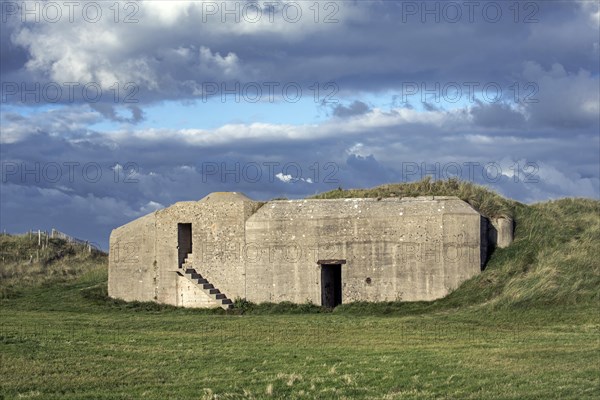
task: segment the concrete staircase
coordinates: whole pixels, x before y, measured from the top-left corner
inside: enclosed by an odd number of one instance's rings
[[[188,255],[182,266],[185,272],[184,276],[193,282],[208,295],[212,298],[218,303],[220,307],[227,310],[233,308],[233,302],[227,298],[225,294],[221,293],[217,288],[206,279],[193,268]]]

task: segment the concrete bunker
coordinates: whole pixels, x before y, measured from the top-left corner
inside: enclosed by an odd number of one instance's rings
[[[110,239],[109,280],[109,296],[130,301],[152,301],[186,307],[230,307],[234,299],[243,298],[256,303],[288,301],[298,303],[309,301],[329,307],[355,301],[405,301],[432,300],[446,296],[463,282],[481,271],[495,243],[506,247],[512,238],[512,220],[490,222],[465,202],[453,196],[426,196],[411,198],[367,198],[255,201],[238,192],[216,192],[198,201],[180,202],[137,219],[112,231]]]

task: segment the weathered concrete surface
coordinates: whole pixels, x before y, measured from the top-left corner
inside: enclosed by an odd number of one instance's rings
[[[210,296],[205,293],[195,284],[186,277],[177,275],[176,280],[176,301],[174,305],[189,308],[214,308],[220,305],[216,302]]]
[[[493,229],[492,234],[492,238],[494,245],[500,248],[505,248],[509,246],[512,242],[514,237],[514,222],[512,218],[506,217],[497,217],[490,220]]]
[[[249,249],[252,243],[262,251],[247,258],[246,297],[252,301],[284,301],[303,302],[310,300],[318,304],[321,298],[320,267],[317,262],[326,259],[342,259],[347,261],[342,267],[343,301],[430,300],[444,296],[461,282],[480,271],[480,215],[465,203],[455,198],[430,198],[386,199],[305,200],[269,202],[247,220],[246,227],[246,239]]]
[[[127,300],[154,301],[179,306],[183,290],[177,275],[179,269],[178,244],[178,223],[192,223],[193,253],[190,257],[204,276],[230,298],[244,297],[244,266],[237,249],[243,248],[245,219],[260,205],[239,193],[214,193],[197,202],[179,202],[170,207],[153,213],[114,230],[111,235],[110,243],[109,274],[109,296]],[[193,304],[213,306],[200,299]]]
[[[108,288],[109,296],[129,301],[158,301],[158,291],[159,267],[155,257],[156,231],[155,227],[156,221],[156,213],[152,213],[131,222],[112,231],[110,238],[109,271]]]
[[[109,265],[109,296],[129,300],[152,301],[188,307],[216,307],[215,302],[181,276],[178,236],[178,223],[191,224],[192,253],[186,257],[198,272],[230,299],[243,298],[256,302],[282,301],[322,303],[321,260],[345,261],[341,268],[342,301],[431,300],[445,296],[462,282],[480,271],[487,252],[487,225],[479,214],[466,203],[454,197],[427,197],[396,199],[352,199],[273,201],[264,204],[252,201],[240,193],[214,193],[197,202],[181,202],[141,218],[114,230],[110,238],[111,251]]]

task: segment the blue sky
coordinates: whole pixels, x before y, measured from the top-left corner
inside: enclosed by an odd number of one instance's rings
[[[112,2],[80,2],[70,20],[67,8],[59,18],[48,13],[48,2],[28,2],[29,15],[14,2],[2,2],[0,148],[2,180],[0,184],[0,229],[12,232],[55,228],[106,246],[111,229],[176,201],[200,199],[212,191],[241,191],[258,200],[279,197],[298,198],[339,187],[349,188],[415,180],[427,175],[438,179],[453,176],[483,184],[507,196],[529,203],[569,196],[599,198],[600,183],[600,15],[597,1],[518,2],[481,2],[471,11],[463,3],[366,1],[318,2],[318,16],[313,2],[229,1],[228,6],[235,14],[227,14],[219,1],[120,1],[118,19]],[[81,13],[85,5],[102,10],[96,21]],[[261,10],[262,18],[253,21],[248,11]]]

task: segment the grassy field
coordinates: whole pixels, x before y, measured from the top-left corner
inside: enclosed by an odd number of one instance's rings
[[[598,318],[588,307],[555,307],[518,310],[489,311],[479,307],[409,316],[362,316],[333,313],[294,315],[209,315],[191,310],[164,309],[157,311],[100,304],[81,296],[81,291],[103,279],[101,272],[95,272],[76,283],[62,284],[57,287],[36,289],[4,304],[1,311],[2,329],[0,334],[2,395],[6,398],[76,399],[105,399],[320,398],[398,398],[501,399],[554,398],[593,399],[600,394],[598,375]]]
[[[487,213],[511,214],[517,222],[515,242],[509,248],[495,251],[485,271],[468,281],[446,298],[433,302],[405,303],[358,303],[342,305],[331,312],[312,305],[252,304],[238,302],[239,307],[228,313],[223,310],[189,310],[151,304],[118,302],[106,298],[106,257],[78,252],[49,261],[44,268],[53,271],[70,270],[76,265],[83,266],[75,275],[53,273],[54,278],[27,278],[28,269],[10,276],[10,288],[0,305],[0,399],[208,399],[275,398],[335,399],[342,398],[386,399],[541,399],[552,398],[593,399],[600,398],[600,272],[598,246],[600,235],[600,201],[567,199],[527,206],[482,193],[471,198],[486,205]],[[479,193],[477,188],[461,189],[466,193]],[[22,278],[25,283],[20,286],[14,281]]]

